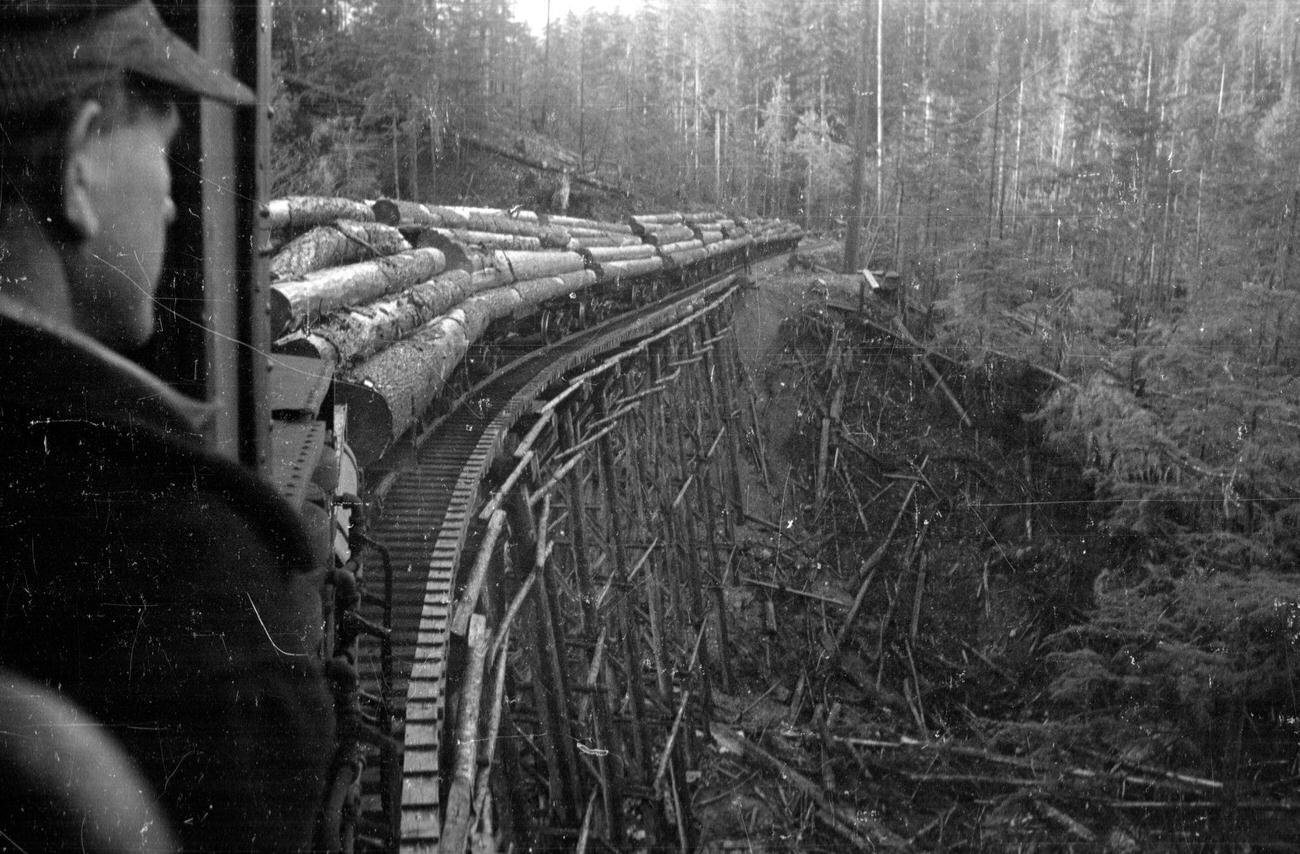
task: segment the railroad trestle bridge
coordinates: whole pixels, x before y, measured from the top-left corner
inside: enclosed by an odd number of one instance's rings
[[[381,730],[393,731],[395,743],[381,743],[366,761],[357,846],[406,851],[464,851],[470,833],[570,850],[600,838],[621,848],[633,832],[670,845],[692,845],[689,786],[697,743],[695,724],[712,685],[728,686],[727,609],[721,592],[735,557],[735,525],[745,512],[740,463],[745,422],[738,394],[742,375],[732,313],[748,282],[733,273],[708,280],[526,355],[490,374],[423,433],[413,459],[373,490],[382,511],[366,536],[372,548],[362,614],[377,629],[363,646],[359,669]]]

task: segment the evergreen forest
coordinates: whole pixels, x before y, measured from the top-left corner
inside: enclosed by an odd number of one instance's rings
[[[839,273],[866,267],[898,271],[902,283],[898,323],[978,422],[976,398],[1011,421],[1035,468],[1005,512],[979,515],[991,536],[1013,511],[1069,523],[1071,545],[1022,534],[1041,583],[1073,598],[1022,665],[1035,690],[1000,708],[1012,743],[1073,742],[1113,759],[1112,775],[1168,775],[1143,820],[1180,842],[1164,850],[1296,850],[1295,799],[1257,800],[1300,781],[1300,283],[1300,3],[1273,0],[647,0],[630,13],[566,14],[533,33],[507,0],[274,0],[275,192],[408,199],[470,205],[548,205],[561,175],[573,177],[572,209],[613,220],[630,211],[710,209],[791,219],[838,248],[819,262]],[[1086,837],[1063,817],[1057,843],[1023,850],[1137,850],[1139,834]],[[1168,804],[1199,799],[1213,782],[1233,806],[1188,815]],[[554,168],[481,169],[484,149]],[[1242,828],[1267,824],[1275,847],[1238,848]],[[951,712],[951,730],[979,725]]]

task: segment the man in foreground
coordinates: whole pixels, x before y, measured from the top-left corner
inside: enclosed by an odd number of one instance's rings
[[[0,679],[0,751],[14,757],[0,786],[0,838],[28,851],[112,847],[133,833],[139,850],[168,850],[168,828],[107,826],[140,812],[97,810],[49,773],[67,754],[58,743],[3,743],[23,735],[7,715],[35,694],[79,707],[104,724],[142,774],[137,801],[157,798],[163,818],[186,851],[293,851],[310,845],[332,742],[332,714],[319,663],[322,569],[296,519],[268,486],[237,466],[202,450],[196,414],[204,410],[115,352],[140,345],[150,337],[168,226],[175,217],[167,149],[178,128],[176,98],[200,96],[239,106],[253,103],[252,92],[205,62],[163,25],[150,1],[19,0],[0,4],[0,433],[6,460],[0,468],[0,667],[16,676]]]

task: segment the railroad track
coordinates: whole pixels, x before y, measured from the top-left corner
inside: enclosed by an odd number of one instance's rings
[[[373,623],[391,625],[391,685],[381,686],[382,658],[390,653],[379,639],[363,640],[358,666],[364,695],[390,697],[388,709],[403,750],[389,753],[363,779],[363,826],[382,827],[370,840],[378,848],[396,849],[391,840],[396,836],[402,850],[436,850],[440,833],[440,774],[451,612],[457,568],[467,547],[484,480],[512,427],[553,381],[595,356],[627,345],[674,322],[731,287],[737,275],[719,275],[519,358],[479,383],[420,437],[414,463],[381,485],[383,514],[370,533],[391,573],[391,613],[386,613],[381,597],[367,596],[361,615]],[[368,559],[368,567],[383,565],[380,560]]]

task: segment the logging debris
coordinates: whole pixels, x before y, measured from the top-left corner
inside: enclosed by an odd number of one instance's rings
[[[1027,374],[1019,365],[969,374],[901,323],[896,307],[875,299],[861,316],[833,308],[808,271],[768,272],[760,288],[797,291],[801,308],[787,317],[779,351],[754,360],[753,398],[741,409],[756,427],[745,434],[753,454],[749,490],[756,500],[738,534],[737,584],[726,590],[736,688],[712,691],[712,749],[705,758],[694,807],[703,827],[700,850],[1062,850],[1132,852],[1157,848],[1184,850],[1249,823],[1252,838],[1287,851],[1297,803],[1285,772],[1231,778],[1197,765],[1195,749],[1172,734],[1152,733],[1141,751],[1115,749],[1105,722],[1058,715],[1051,699],[1050,639],[1082,618],[1110,543],[1090,518],[1089,490],[1078,472],[1027,432],[1008,402],[1025,399],[1014,386]]]

